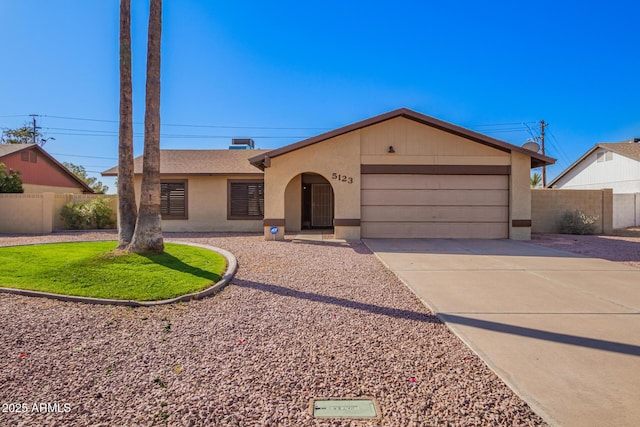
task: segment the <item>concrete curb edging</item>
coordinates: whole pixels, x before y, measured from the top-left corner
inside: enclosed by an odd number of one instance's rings
[[[223,249],[211,246],[189,242],[173,240],[164,240],[165,242],[197,247],[215,252],[223,256],[227,262],[227,268],[222,278],[217,282],[208,288],[201,291],[170,299],[154,301],[116,300],[57,294],[20,289],[0,287],[0,292],[25,296],[41,297],[59,300],[67,302],[76,302],[103,305],[109,305],[135,307],[150,307],[199,299],[216,294],[229,284],[235,275],[238,269],[238,263],[236,257],[230,252]],[[61,243],[81,243],[80,242],[63,242]],[[28,245],[14,245],[17,246],[29,246],[34,244]]]

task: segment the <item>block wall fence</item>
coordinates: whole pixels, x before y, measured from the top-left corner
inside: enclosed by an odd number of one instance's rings
[[[117,211],[117,195],[100,195],[41,193],[28,193],[24,194],[0,194],[0,233],[7,234],[45,234],[64,229],[60,213],[65,204],[71,202],[88,201],[97,197],[103,197],[109,200],[115,216]],[[562,216],[567,211],[581,210],[588,215],[599,217],[596,223],[596,233],[603,234],[611,233],[614,225],[614,197],[611,189],[593,190],[533,189],[531,193],[531,199],[532,233],[559,233]],[[628,197],[624,200],[627,207],[632,205]],[[634,211],[634,222],[638,216]],[[634,196],[634,209],[637,204]]]
[[[53,231],[64,229],[64,224],[60,215],[63,207],[70,202],[85,202],[98,197],[107,198],[114,213],[114,220],[117,210],[117,195],[85,194],[60,194],[49,192],[44,193],[4,194],[0,194],[0,233],[13,234],[47,234]]]

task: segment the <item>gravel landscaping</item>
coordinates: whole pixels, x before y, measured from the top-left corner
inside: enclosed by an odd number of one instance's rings
[[[603,236],[605,235],[576,235],[554,234],[538,234],[532,236],[531,243],[544,246],[575,253],[622,263],[640,268],[640,228],[625,229],[615,230],[615,235]]]
[[[206,244],[229,250],[238,258],[240,268],[233,282],[218,295],[198,301],[154,308],[130,308],[92,305],[0,294],[0,402],[13,412],[0,412],[0,425],[95,426],[226,426],[386,425],[393,426],[460,425],[496,426],[544,425],[544,421],[530,410],[491,370],[420,303],[418,299],[359,242],[346,245],[264,241],[262,235],[166,234],[167,238]],[[383,415],[379,421],[315,420],[308,411],[310,398],[371,396],[377,400]],[[0,236],[0,246],[22,243],[116,238],[114,232],[75,232],[33,237]],[[24,413],[14,412],[19,403]]]

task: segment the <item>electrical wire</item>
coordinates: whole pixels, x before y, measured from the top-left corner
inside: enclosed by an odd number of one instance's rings
[[[86,158],[100,159],[113,160],[118,160],[118,158],[116,157],[106,157],[92,156],[80,155],[76,155],[60,153],[56,153],[50,152],[50,154],[61,156],[73,157]]]
[[[161,123],[161,126],[174,127],[208,128],[238,129],[251,129],[274,130],[328,130],[328,128],[314,127],[278,127],[256,126],[241,126],[219,125],[182,124]],[[69,117],[65,116],[43,115],[39,117],[48,117],[52,118],[73,120],[98,122],[115,123],[120,123],[116,120],[111,120],[87,118]],[[134,122],[134,124],[145,124],[142,122]]]

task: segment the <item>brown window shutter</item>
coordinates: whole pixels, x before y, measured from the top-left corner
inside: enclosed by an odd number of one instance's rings
[[[187,219],[186,185],[186,182],[161,182],[161,189],[160,208],[163,219]]]
[[[229,218],[236,219],[262,219],[264,216],[264,183],[255,181],[244,182],[240,181],[231,181],[229,184]]]

